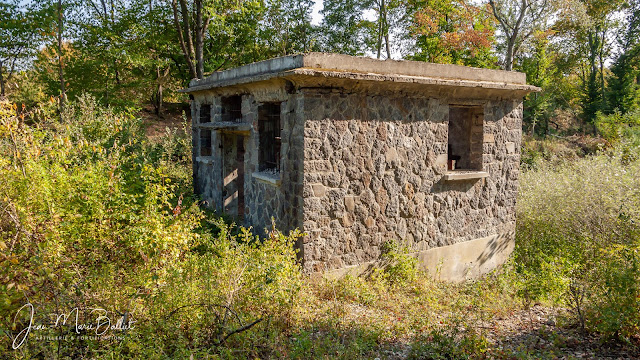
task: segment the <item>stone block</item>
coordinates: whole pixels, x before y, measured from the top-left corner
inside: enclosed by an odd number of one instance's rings
[[[344,199],[345,209],[350,212],[353,212],[355,208],[355,200],[354,196],[346,196]]]
[[[315,197],[321,197],[325,196],[326,192],[326,189],[324,185],[320,184],[312,184],[311,186],[314,198]]]
[[[372,228],[376,223],[372,216],[370,216],[365,219],[365,226],[368,228]]]
[[[398,158],[398,153],[396,149],[394,148],[389,148],[385,154],[385,160],[387,163],[391,163],[397,160]]]
[[[446,154],[440,154],[436,156],[435,166],[442,166],[446,167],[447,165],[448,159],[448,155]]]

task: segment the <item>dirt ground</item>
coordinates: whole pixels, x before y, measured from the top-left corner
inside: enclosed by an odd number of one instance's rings
[[[565,322],[568,314],[568,309],[549,308],[538,305],[534,305],[528,310],[519,311],[503,318],[498,318],[482,326],[481,330],[495,348],[504,349],[508,353],[520,350],[525,350],[529,353],[538,353],[546,358],[569,359],[640,359],[640,354],[631,347],[624,347],[621,343],[607,342],[598,336],[584,333],[580,329]]]
[[[185,119],[189,128],[190,126],[191,118],[190,105],[187,103],[164,103],[163,111],[159,116],[155,114],[155,108],[151,105],[147,105],[140,111],[139,116],[143,119],[146,135],[151,139],[156,138],[164,133],[166,128],[182,130]]]

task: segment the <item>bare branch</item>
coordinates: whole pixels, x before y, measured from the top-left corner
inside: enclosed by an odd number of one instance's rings
[[[505,32],[508,36],[509,30],[509,28],[503,19],[499,14],[495,3],[494,0],[489,0],[489,3],[492,9],[494,17],[497,19]]]
[[[178,13],[177,4],[176,0],[172,0],[171,3],[173,12],[174,24],[177,32],[180,45],[187,64],[189,68],[190,74],[192,78],[196,78],[196,73],[195,68],[190,56],[190,53],[185,42],[183,30],[180,24]],[[188,15],[183,14],[184,17]]]
[[[217,345],[221,345],[231,336],[238,333],[243,332],[249,329],[257,324],[263,320],[263,318],[259,318],[251,323],[243,326],[227,334]]]

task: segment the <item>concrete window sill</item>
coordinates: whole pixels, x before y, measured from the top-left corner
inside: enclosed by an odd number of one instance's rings
[[[198,124],[196,125],[198,128],[215,130],[224,132],[237,133],[248,134],[252,128],[252,125],[248,123],[226,122],[210,122],[212,123]]]
[[[456,170],[452,171],[448,171],[444,176],[444,181],[467,180],[485,178],[490,175],[486,172],[482,171],[466,170]]]
[[[279,172],[269,171],[261,171],[263,172],[258,172],[252,173],[252,177],[258,180],[259,181],[272,185],[279,186],[281,183],[280,173]]]

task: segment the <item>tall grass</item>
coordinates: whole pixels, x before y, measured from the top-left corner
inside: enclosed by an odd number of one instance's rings
[[[531,299],[544,298],[565,304],[572,308],[580,325],[614,336],[629,336],[637,333],[639,323],[638,314],[640,310],[638,281],[640,277],[638,265],[638,251],[640,244],[640,161],[638,148],[622,143],[609,151],[568,162],[544,162],[522,174],[517,213],[517,244],[514,256],[518,272],[522,275],[522,295]]]

